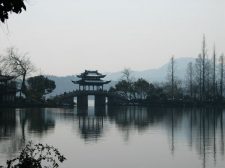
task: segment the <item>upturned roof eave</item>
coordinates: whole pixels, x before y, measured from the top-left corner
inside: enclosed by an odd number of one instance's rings
[[[75,75],[79,78],[83,78],[81,79],[86,78],[103,78],[107,76],[105,75],[98,75],[94,76],[86,75]]]
[[[75,84],[79,84],[86,85],[101,85],[110,83],[112,81],[100,81],[96,82],[98,81],[94,82],[91,82],[79,80],[80,81],[71,81]]]

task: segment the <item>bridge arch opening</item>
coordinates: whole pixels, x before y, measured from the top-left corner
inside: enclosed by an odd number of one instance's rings
[[[87,95],[87,106],[90,107],[95,107],[96,103],[95,102],[95,96],[93,95]],[[74,97],[74,103],[77,104],[78,102],[78,101],[77,97]]]
[[[94,107],[95,105],[95,96],[91,95],[88,95],[88,106],[90,107]]]

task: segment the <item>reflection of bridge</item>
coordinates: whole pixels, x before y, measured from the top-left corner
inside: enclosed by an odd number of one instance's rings
[[[54,98],[54,102],[55,102],[59,105],[73,105],[74,103],[74,97],[77,97],[77,106],[80,107],[87,107],[88,105],[88,96],[91,95],[95,96],[95,106],[97,107],[101,106],[105,106],[106,102],[106,96],[108,99],[108,103],[109,105],[118,104],[123,104],[127,102],[127,96],[121,93],[116,92],[112,93],[112,92],[105,91],[103,85],[106,84],[110,83],[110,81],[105,81],[101,79],[107,75],[103,75],[97,71],[89,71],[85,70],[85,72],[84,72],[79,75],[76,76],[81,79],[77,81],[71,81],[75,84],[79,84],[79,90],[74,91],[65,93],[61,95],[59,95]]]
[[[108,100],[108,105],[121,104],[123,104],[127,102],[127,97],[125,94],[117,92],[111,92],[104,90],[74,90],[76,91],[66,92],[64,94],[58,95],[54,97],[54,101],[59,105],[73,105],[74,103],[74,97],[77,97],[77,106],[80,107],[87,107],[88,105],[88,96],[90,95],[95,96],[95,106],[97,107],[101,106],[105,106],[106,102],[106,97]]]
[[[96,139],[101,136],[101,135],[103,132],[103,116],[97,117],[80,116],[78,117],[79,125],[79,129],[81,134],[84,139],[91,139],[95,138]]]

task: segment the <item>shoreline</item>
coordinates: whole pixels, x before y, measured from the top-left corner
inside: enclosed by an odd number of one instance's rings
[[[99,106],[99,108],[107,106],[110,107],[121,107],[125,106],[144,107],[172,107],[174,108],[179,107],[177,108],[184,107],[199,107],[203,108],[212,107],[225,107],[225,103],[223,102],[194,102],[196,103],[190,102],[149,102],[151,103],[143,102],[127,102],[129,103],[119,104],[107,104],[104,106]],[[3,108],[73,108],[78,107],[74,104],[75,105],[70,104],[66,105],[46,104],[0,104],[0,109]]]

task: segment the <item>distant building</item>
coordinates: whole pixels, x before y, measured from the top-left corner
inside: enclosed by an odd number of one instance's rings
[[[0,75],[0,104],[2,104],[2,105],[15,102],[16,92],[17,91],[16,87],[16,83],[14,80],[13,82],[14,76],[12,76]]]

